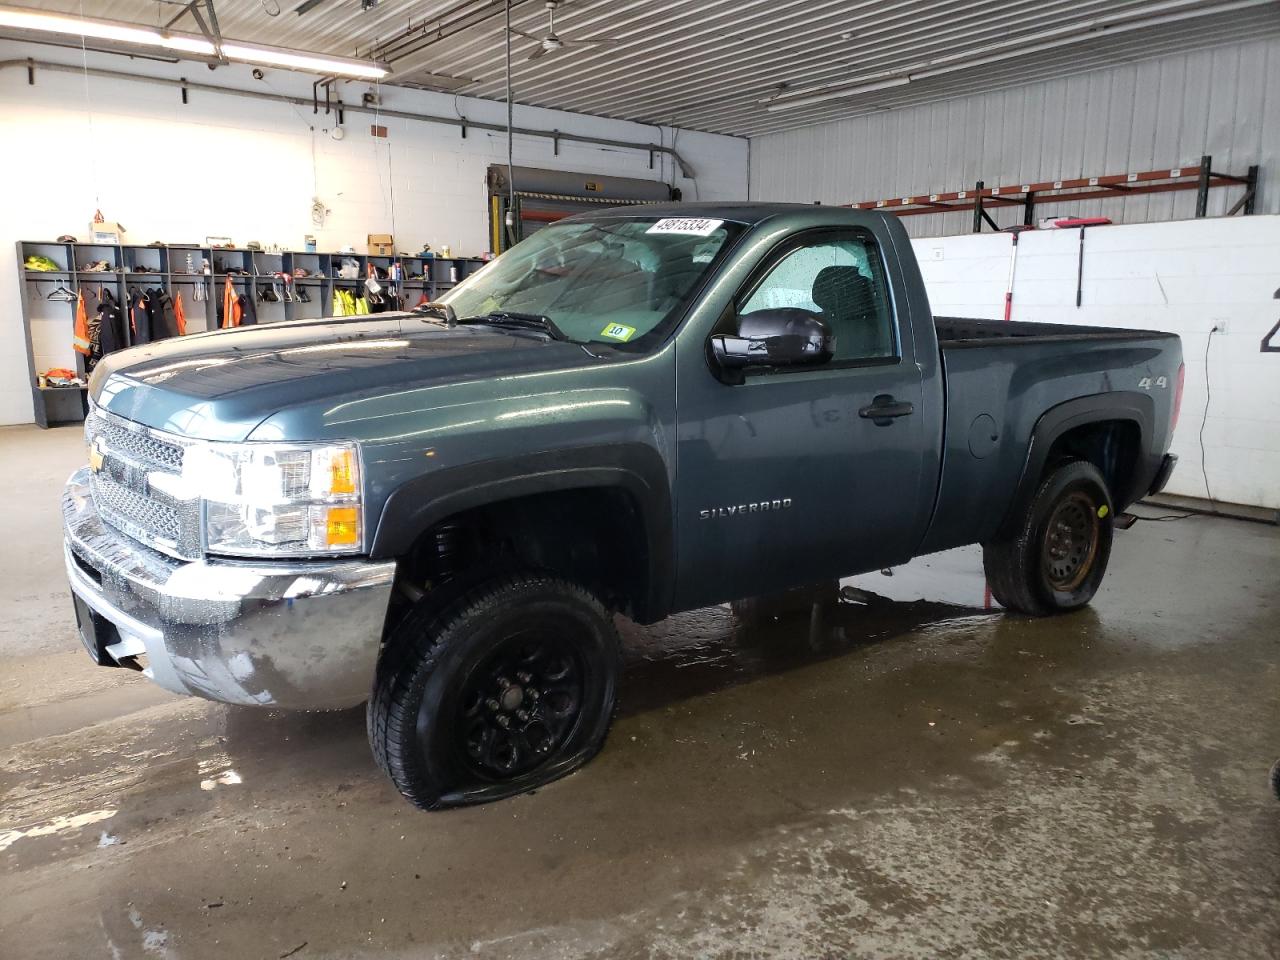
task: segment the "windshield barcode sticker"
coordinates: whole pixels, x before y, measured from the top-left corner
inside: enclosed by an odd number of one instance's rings
[[[610,323],[601,331],[600,336],[606,337],[624,342],[629,340],[636,334],[636,328],[618,323]]]
[[[649,228],[646,232],[650,234],[680,234],[704,237],[708,236],[721,226],[724,221],[720,219],[694,218],[678,217],[680,218],[664,218],[659,220]]]

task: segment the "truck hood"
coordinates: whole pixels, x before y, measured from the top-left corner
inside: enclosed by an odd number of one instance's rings
[[[159,429],[201,439],[242,441],[260,422],[281,410],[323,400],[374,396],[425,386],[501,378],[507,375],[594,365],[606,362],[578,345],[474,326],[447,328],[435,318],[396,313],[364,317],[298,321],[187,336],[110,354],[99,363],[90,382],[90,394],[100,407],[125,418]]]

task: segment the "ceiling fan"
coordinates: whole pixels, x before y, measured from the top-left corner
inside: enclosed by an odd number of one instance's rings
[[[564,39],[556,34],[554,20],[556,10],[560,4],[560,0],[544,0],[548,16],[548,26],[547,33],[541,37],[513,28],[511,32],[524,38],[532,40],[539,44],[525,60],[529,61],[536,60],[547,54],[556,52],[567,48],[615,44],[624,42],[620,39],[600,38]]]

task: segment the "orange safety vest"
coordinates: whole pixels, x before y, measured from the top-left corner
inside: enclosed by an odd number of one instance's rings
[[[228,275],[225,282],[223,301],[223,329],[240,326],[243,310],[239,303],[239,299],[230,276]]]
[[[86,308],[82,291],[78,292],[75,319],[73,345],[75,351],[87,357],[91,352],[91,341]]]
[[[173,306],[177,332],[181,336],[186,335],[186,320],[181,291],[175,295]]]

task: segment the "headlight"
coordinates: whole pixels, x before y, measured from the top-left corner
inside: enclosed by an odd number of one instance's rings
[[[209,443],[189,448],[183,468],[204,499],[206,548],[210,553],[239,556],[303,556],[360,552],[363,538],[360,464],[357,446],[350,443],[325,445],[256,443],[238,444]]]

